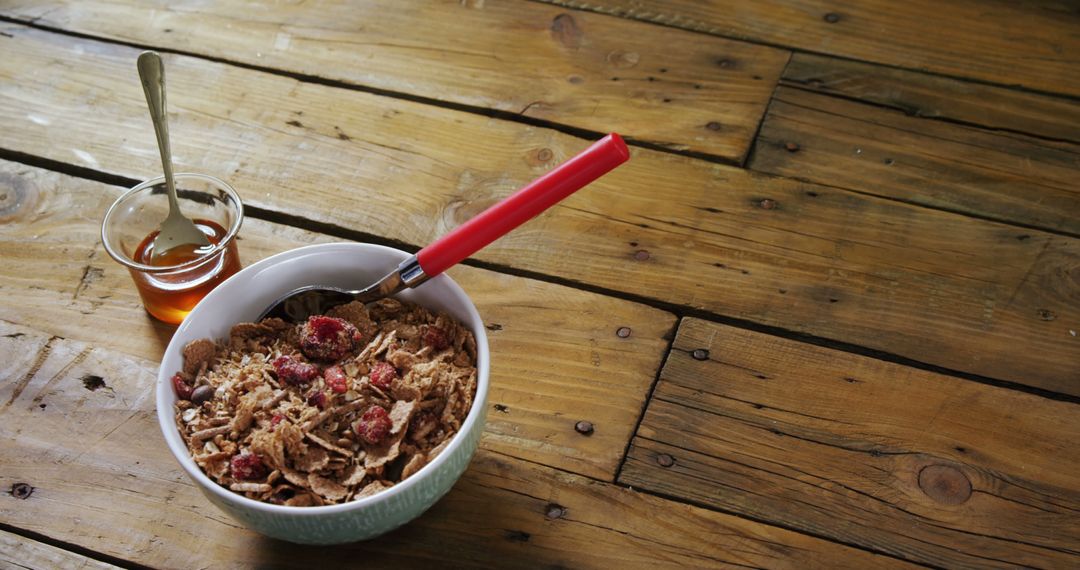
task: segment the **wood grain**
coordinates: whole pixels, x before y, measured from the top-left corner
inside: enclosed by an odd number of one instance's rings
[[[728,0],[546,0],[554,4],[585,9],[692,30],[894,66],[1064,94],[1080,96],[1080,36],[1075,33],[1080,17],[1073,3],[1047,1],[1023,2],[960,0],[944,4],[930,0],[895,2],[884,0],[838,3],[821,0],[767,0],[749,3]]]
[[[369,0],[348,3],[280,4],[268,11],[256,2],[174,2],[159,6],[129,1],[5,2],[0,14],[73,31],[143,45],[172,49],[443,101],[500,111],[604,133],[612,131],[669,148],[709,153],[740,163],[748,150],[771,93],[788,58],[787,51],[602,16],[520,1],[489,0],[477,2],[441,1]]]
[[[1080,563],[1080,455],[1075,443],[1080,436],[1080,407],[1065,403],[693,319],[684,319],[620,478],[622,483],[769,521],[939,567],[1073,567]]]
[[[675,318],[671,314],[629,302],[476,268],[456,267],[448,273],[471,295],[487,325],[492,354],[491,402],[484,447],[600,479],[613,480],[674,327]],[[99,217],[123,189],[0,161],[0,192],[13,176],[36,191],[36,206],[6,223],[0,237],[0,295],[0,318],[33,326],[54,335],[92,342],[99,347],[117,350],[158,362],[174,330],[145,315],[127,271],[107,256],[100,244]],[[250,219],[244,222],[240,251],[246,263],[307,243],[333,241],[330,237]],[[580,419],[592,422],[596,430],[588,437],[573,429]],[[626,339],[615,334],[620,327],[629,327],[633,333]]]
[[[427,568],[434,564],[468,567],[530,568],[543,567],[608,568],[613,566],[648,567],[750,567],[805,568],[808,564],[905,567],[898,561],[789,531],[620,488],[481,449],[468,470],[449,495],[418,520],[386,536],[371,541],[332,548],[297,546],[263,538],[238,526],[209,503],[178,468],[159,435],[152,401],[155,363],[0,321],[0,359],[17,364],[6,369],[0,387],[0,450],[6,461],[0,473],[0,489],[24,482],[35,488],[27,500],[0,495],[0,522],[150,567],[337,567],[363,561],[365,566]],[[82,379],[91,374],[99,376],[104,385],[92,390]]]
[[[0,568],[8,569],[61,568],[73,570],[101,570],[116,569],[116,566],[99,561],[5,531],[0,530]]]
[[[595,287],[859,345],[958,370],[1080,396],[1080,343],[1069,331],[1080,331],[1080,241],[737,169],[665,153],[635,149],[630,162],[477,254],[480,260]],[[169,56],[172,143],[178,169],[214,173],[231,181],[249,205],[423,246],[589,144],[559,133],[408,102],[322,86],[187,57]],[[8,147],[27,153],[134,178],[154,177],[160,168],[140,86],[129,77],[138,50],[3,24],[0,45],[11,56],[0,60],[0,123]]]
[[[1080,235],[1080,188],[1076,184],[1080,163],[1080,144],[1049,141],[1012,133],[999,132],[911,117],[900,111],[882,108],[789,87],[778,88],[764,122],[750,167],[759,171],[837,186],[963,213]]]
[[[899,110],[910,116],[937,119],[1075,143],[1080,143],[1080,105],[1076,101],[991,85],[977,83],[873,64],[798,52],[792,56],[782,78],[782,83],[822,93],[846,97]]]

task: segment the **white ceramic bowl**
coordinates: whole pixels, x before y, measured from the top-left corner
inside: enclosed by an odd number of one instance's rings
[[[489,351],[484,325],[473,303],[456,283],[445,275],[437,276],[420,287],[400,294],[399,298],[451,314],[473,332],[477,343],[478,377],[476,398],[462,428],[439,456],[403,482],[378,494],[344,504],[315,507],[288,507],[255,501],[221,487],[204,474],[190,456],[174,422],[176,396],[169,379],[182,367],[181,350],[186,343],[199,338],[225,338],[233,324],[254,320],[274,300],[297,287],[318,284],[357,289],[382,277],[409,255],[404,252],[374,244],[336,243],[304,247],[272,256],[238,272],[206,296],[179,326],[165,352],[158,375],[156,399],[159,424],[169,448],[183,469],[209,500],[243,525],[269,536],[293,542],[309,544],[337,544],[367,539],[383,534],[419,516],[447,492],[465,470],[479,442],[486,414],[489,382]]]

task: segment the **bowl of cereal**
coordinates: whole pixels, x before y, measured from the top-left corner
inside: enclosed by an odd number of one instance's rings
[[[419,287],[373,303],[341,305],[297,324],[271,318],[253,323],[265,307],[287,292],[311,284],[354,289],[381,277],[409,256],[405,252],[371,244],[335,243],[309,246],[278,254],[245,268],[208,294],[179,326],[165,352],[159,372],[156,395],[159,424],[169,448],[185,472],[209,500],[243,525],[271,537],[298,543],[335,544],[374,538],[419,516],[447,492],[465,470],[477,446],[484,425],[489,377],[489,355],[485,330],[477,310],[463,290],[444,274]]]

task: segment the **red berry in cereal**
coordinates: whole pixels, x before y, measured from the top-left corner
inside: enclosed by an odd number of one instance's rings
[[[309,317],[301,328],[300,339],[301,351],[310,358],[318,360],[331,361],[338,360],[349,354],[355,347],[361,336],[355,326],[345,320],[321,315]]]
[[[373,366],[369,374],[370,382],[375,386],[383,390],[389,389],[394,379],[398,378],[398,373],[394,366],[386,362],[380,361]]]
[[[179,400],[189,400],[191,399],[194,388],[186,382],[180,373],[176,373],[171,380],[172,384]]]
[[[318,407],[320,409],[324,409],[326,406],[326,401],[327,401],[325,392],[320,390],[316,390],[309,395],[306,402],[310,405]]]
[[[247,452],[234,455],[230,462],[230,467],[233,478],[243,480],[259,479],[263,477],[267,474],[267,470],[260,458],[257,455]]]
[[[287,384],[296,385],[301,385],[310,383],[320,375],[319,368],[315,365],[292,356],[285,355],[277,358],[272,362],[275,372],[279,380]]]
[[[348,389],[348,379],[343,369],[339,366],[331,366],[324,370],[323,375],[326,384],[329,389],[335,393],[345,393]]]
[[[274,414],[271,419],[270,424],[270,431],[273,431],[276,426],[282,421],[284,420],[284,415],[280,414]]]
[[[449,341],[445,332],[442,328],[435,326],[428,326],[424,331],[422,337],[424,345],[430,346],[435,350],[443,350],[449,346]]]
[[[386,410],[376,405],[368,408],[354,426],[355,433],[369,444],[376,445],[383,441],[389,433],[392,423]]]

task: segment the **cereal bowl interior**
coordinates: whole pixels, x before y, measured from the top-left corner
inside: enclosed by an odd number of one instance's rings
[[[227,489],[210,478],[192,458],[178,428],[175,407],[179,399],[170,378],[184,366],[183,349],[189,342],[202,338],[226,339],[234,324],[252,321],[280,296],[296,288],[315,284],[359,289],[394,269],[407,253],[373,244],[338,243],[308,246],[272,256],[240,271],[205,297],[178,328],[166,350],[158,376],[156,399],[159,424],[170,450],[191,479],[211,502],[246,526],[268,536],[297,543],[316,544],[336,544],[368,539],[389,531],[417,517],[447,493],[466,468],[478,444],[484,423],[489,379],[489,355],[485,329],[478,312],[463,290],[447,276],[439,275],[416,289],[399,294],[397,298],[449,315],[472,333],[476,342],[476,392],[471,406],[457,431],[437,455],[416,472],[388,489],[340,504],[317,506],[290,506],[258,501]]]

